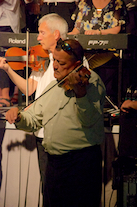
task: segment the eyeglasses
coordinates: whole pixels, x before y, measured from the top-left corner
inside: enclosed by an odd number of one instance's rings
[[[71,52],[76,58],[77,60],[78,58],[78,56],[77,55],[71,47],[67,42],[65,42],[60,38],[57,43],[56,48],[58,49],[62,49],[67,52]]]

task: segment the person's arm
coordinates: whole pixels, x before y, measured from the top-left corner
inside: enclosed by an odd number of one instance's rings
[[[73,35],[80,34],[79,30],[75,27],[74,28],[70,33],[69,31],[68,35]]]
[[[26,116],[23,115],[23,112],[19,112],[19,110],[16,106],[15,108],[11,108],[8,112],[7,110],[5,118],[10,124],[13,124],[14,123],[17,129],[23,130],[29,132],[34,132],[41,128],[42,127],[38,128],[38,127],[35,123],[35,122],[32,115],[30,113],[26,114]],[[41,126],[40,124],[39,126]]]
[[[125,100],[121,106],[121,110],[124,112],[128,113],[130,109],[134,109],[137,110],[137,101],[126,100],[126,102]]]
[[[19,114],[19,110],[16,106],[15,108],[12,108],[6,112],[5,119],[11,124],[15,123],[15,122],[18,118],[18,122],[21,118],[21,115]]]
[[[38,101],[34,103],[26,110],[24,111],[19,111],[18,107],[12,108],[6,112],[5,119],[11,124],[13,124],[14,123],[17,129],[18,129],[30,132],[34,132],[38,130],[43,127],[42,122],[41,105],[40,106]]]
[[[100,101],[103,98],[101,98],[103,95],[103,93],[105,98],[105,88],[103,84],[96,74],[95,75],[92,71],[91,76],[92,78],[93,76],[93,82],[91,81],[91,77],[89,80],[89,73],[85,73],[87,72],[84,70],[80,70],[77,72],[71,73],[68,77],[67,79],[70,86],[74,91],[76,95],[76,100],[77,112],[79,119],[83,126],[90,127],[92,124],[93,126],[95,122],[101,118],[102,118],[102,109],[103,111]],[[91,82],[93,83],[89,83],[89,81]],[[92,117],[91,115],[92,113]]]
[[[121,28],[121,26],[116,26],[116,27],[108,29],[100,30],[89,30],[85,31],[85,35],[101,35],[114,34],[118,34],[120,32]]]
[[[85,31],[85,35],[101,35],[114,34],[118,34],[120,32],[121,28],[121,26],[118,26],[113,28],[102,30],[89,30]],[[74,28],[70,33],[69,31],[68,35],[73,35],[80,34],[79,30],[75,27]]]
[[[5,58],[1,58],[0,56],[0,68],[5,70],[10,78],[13,82],[20,90],[20,91],[26,95],[26,79],[23,78],[19,75],[13,70],[12,70],[10,66],[6,63]],[[37,81],[36,81],[31,78],[29,78],[28,81],[28,94],[29,96],[33,94],[35,91],[37,87]]]
[[[88,80],[90,76],[90,72],[87,68],[86,70],[86,67],[82,67],[81,70],[80,70],[77,72],[72,73],[68,76],[67,80],[69,85],[71,86],[69,87],[73,89],[75,93],[77,98],[80,98],[85,96],[86,94],[86,85],[88,85]]]
[[[17,128],[21,130],[27,131],[30,132],[34,132],[41,128],[42,126],[42,121],[38,120],[35,119],[37,118],[34,118],[33,108],[31,111],[31,114],[29,111],[28,113],[29,109],[25,111],[21,111],[21,113],[17,107],[13,108],[12,108],[6,112],[5,119],[11,124],[13,124],[14,123],[16,127]],[[30,109],[32,106],[31,104]]]

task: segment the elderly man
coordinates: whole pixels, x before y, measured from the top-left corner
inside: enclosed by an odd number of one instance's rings
[[[53,80],[56,78],[54,78],[53,63],[53,53],[57,42],[60,38],[65,39],[68,31],[68,26],[66,21],[61,17],[57,14],[50,14],[43,16],[39,21],[39,34],[37,40],[41,43],[42,47],[47,53],[48,50],[50,62],[47,67],[46,65],[45,68],[46,70],[35,71],[33,70],[29,77],[28,82],[28,94],[29,96],[33,94],[36,90],[35,97],[36,98],[38,98],[47,85]],[[44,150],[44,148],[41,144],[44,136],[43,133],[43,129],[39,129],[35,134],[38,152],[39,164],[42,181],[44,184],[46,166],[47,160],[47,156]],[[15,84],[22,92],[22,93],[26,94],[27,89],[26,88],[26,79],[23,78],[16,73],[10,67],[5,61],[5,59],[1,57],[0,60],[0,68],[4,69],[7,73],[8,75]]]
[[[48,50],[50,62],[47,67],[45,67],[46,71],[32,71],[32,72],[28,80],[28,94],[29,96],[35,92],[36,90],[35,97],[36,98],[38,98],[46,87],[51,81],[55,79],[54,75],[53,64],[53,53],[56,46],[57,42],[60,38],[65,39],[68,31],[68,26],[66,21],[61,17],[57,14],[54,13],[43,16],[39,21],[39,26],[38,30],[39,30],[38,40],[42,46],[42,48],[47,52]],[[43,128],[34,133],[35,134],[38,152],[39,164],[42,181],[43,184],[45,179],[45,174],[47,159],[47,155],[42,144],[41,145],[44,136],[43,132]],[[0,58],[0,67],[4,69],[7,73],[11,79],[24,94],[26,94],[26,80],[13,71],[7,63],[6,63],[4,58]],[[85,64],[88,68],[88,62],[84,58],[84,66]]]
[[[82,66],[84,51],[78,41],[69,39],[64,41],[59,40],[55,50],[54,51],[54,76],[57,80],[52,81],[46,88],[43,93],[43,96],[33,103],[27,111],[19,112],[18,108],[13,108],[6,113],[6,118],[10,123],[14,123],[18,129],[34,132],[44,126],[44,138],[42,143],[48,155],[48,163],[46,173],[46,181],[44,191],[44,207],[63,207],[90,206],[99,207],[101,192],[101,154],[100,145],[104,138],[103,106],[105,97],[105,88],[103,83],[100,78],[95,72],[91,71],[91,76],[89,70]]]

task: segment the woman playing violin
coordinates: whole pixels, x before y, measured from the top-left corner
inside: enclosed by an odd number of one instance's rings
[[[10,32],[19,33],[20,29],[20,1],[18,0],[1,0],[0,3],[0,32]],[[0,107],[8,107],[11,105],[10,96],[11,88],[13,89],[14,87],[12,82],[11,84],[9,78],[5,72],[0,69]],[[0,50],[0,56],[3,56],[4,52],[1,52]],[[12,84],[12,88],[11,86]]]

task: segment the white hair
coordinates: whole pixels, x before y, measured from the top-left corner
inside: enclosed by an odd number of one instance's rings
[[[62,18],[62,17],[55,13],[49,13],[51,14],[44,15],[39,21],[39,26],[42,22],[46,22],[47,25],[51,32],[55,32],[53,31],[58,30],[60,32],[60,36],[62,39],[66,39],[68,31],[68,25],[65,19]]]

